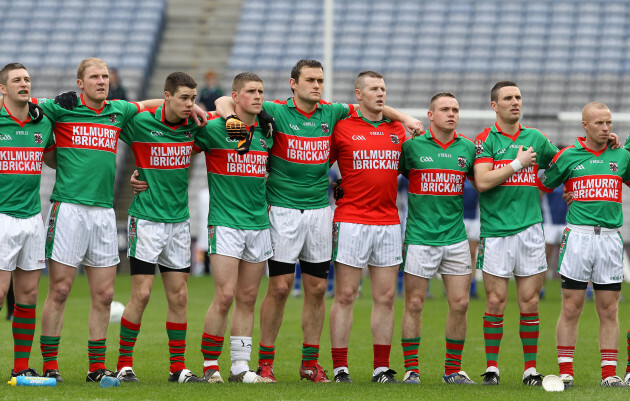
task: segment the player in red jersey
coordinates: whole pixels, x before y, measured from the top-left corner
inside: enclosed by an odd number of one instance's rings
[[[328,157],[331,133],[336,123],[354,111],[354,106],[336,103],[331,104],[321,100],[324,84],[323,66],[316,60],[299,60],[292,69],[290,83],[294,96],[286,101],[263,102],[263,109],[274,117],[277,127],[274,137],[274,144],[269,160],[269,176],[267,182],[267,199],[269,207],[271,238],[274,245],[274,256],[268,261],[270,278],[268,289],[261,306],[261,338],[259,346],[259,369],[262,376],[274,379],[273,366],[275,355],[275,342],[282,322],[286,301],[292,289],[296,262],[299,260],[303,275],[304,299],[302,314],[303,343],[300,377],[316,382],[329,382],[328,378],[318,361],[320,338],[325,316],[324,298],[332,248],[331,215],[328,198]],[[385,106],[384,115],[405,123],[406,130],[419,132],[423,130],[421,122],[407,115]],[[226,118],[235,111],[231,98],[223,97],[216,102],[218,114]]]
[[[353,305],[357,296],[363,269],[369,269],[373,301],[371,324],[374,345],[373,382],[396,383],[395,372],[389,368],[389,360],[394,320],[394,301],[398,268],[402,260],[402,243],[400,222],[396,203],[398,167],[402,143],[405,139],[405,130],[400,123],[383,118],[386,94],[386,86],[382,75],[373,71],[364,71],[359,74],[355,81],[355,94],[359,103],[359,109],[336,125],[333,134],[330,158],[331,163],[338,162],[343,181],[343,197],[338,199],[333,221],[333,260],[335,264],[335,294],[330,313],[330,329],[335,382],[351,382],[347,359],[349,338],[353,320]]]

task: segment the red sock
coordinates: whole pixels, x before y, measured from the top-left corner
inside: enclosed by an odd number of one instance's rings
[[[558,361],[559,369],[559,374],[566,374],[574,376],[573,363],[573,358],[575,347],[573,346],[557,346]]]
[[[601,362],[602,380],[608,377],[616,375],[617,357],[617,349],[601,349],[600,352],[601,358]]]
[[[374,357],[374,361],[373,363],[374,369],[381,367],[385,367],[389,368],[389,359],[391,348],[391,344],[386,345],[378,344],[374,344],[373,347]]]
[[[347,347],[345,348],[331,348],[332,357],[333,363],[333,369],[336,369],[342,367],[348,367],[347,355],[348,353],[348,349]]]

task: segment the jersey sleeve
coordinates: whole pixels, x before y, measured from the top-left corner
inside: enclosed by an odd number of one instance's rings
[[[550,163],[549,167],[545,171],[540,177],[539,182],[539,189],[545,192],[550,193],[563,182],[566,180],[569,171],[563,167],[564,164],[562,159],[560,158],[561,152],[558,157],[554,157]]]
[[[490,128],[478,135],[474,142],[476,155],[475,159],[474,164],[485,163],[493,163],[494,157],[491,141],[487,141]]]
[[[124,105],[122,109],[123,111],[123,118],[125,122],[126,123],[130,121],[137,113],[141,111],[139,103],[134,102],[130,102],[123,100],[115,100],[115,102],[119,102]]]
[[[336,128],[334,131],[333,129],[333,134],[331,137],[331,146],[329,156],[329,163],[331,166],[337,161],[338,157],[338,150],[336,138],[338,134]]]
[[[630,135],[626,140],[624,145],[624,149],[630,152]]]
[[[133,119],[126,124],[125,124],[122,130],[121,130],[119,138],[128,145],[132,147],[133,137],[133,133],[135,129],[135,124],[134,119]]]
[[[54,136],[52,130],[49,125],[49,135],[45,145],[45,152],[47,152],[52,151],[55,147],[56,145],[54,140]]]
[[[347,117],[351,114],[351,105],[350,105],[343,103],[333,103],[329,105],[332,107],[334,119],[335,119],[334,123],[338,122],[338,121]]]
[[[402,145],[401,149],[402,149],[401,155],[399,161],[398,171],[406,177],[408,177],[408,169],[406,159],[406,155],[409,151],[408,149],[411,145],[412,141],[405,141]]]
[[[558,149],[555,145],[551,143],[547,137],[543,134],[542,136],[540,149],[535,151],[539,154],[537,154],[537,160],[540,168],[546,168],[551,162],[554,157],[558,151]]]
[[[225,121],[222,119],[214,119],[204,127],[200,129],[195,137],[193,145],[193,149],[196,150],[204,151],[209,153],[211,148],[210,139],[212,135],[217,135],[217,121]]]
[[[278,103],[271,101],[264,101],[263,104],[263,110],[267,112],[269,114],[275,117],[275,113],[277,113],[279,109],[284,106],[280,103]]]
[[[42,108],[45,115],[50,119],[53,124],[55,123],[58,117],[58,111],[61,107],[54,103],[54,99],[46,98],[36,98],[31,99]]]

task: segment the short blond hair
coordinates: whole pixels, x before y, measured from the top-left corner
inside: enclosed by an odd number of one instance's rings
[[[583,121],[587,121],[587,112],[591,109],[605,110],[609,110],[609,109],[604,103],[600,102],[589,102],[583,107],[582,112],[582,119]]]
[[[105,61],[99,58],[91,57],[93,58],[87,58],[82,60],[79,65],[77,71],[77,79],[83,79],[85,72],[88,68],[92,66],[103,67],[108,68],[108,67]]]

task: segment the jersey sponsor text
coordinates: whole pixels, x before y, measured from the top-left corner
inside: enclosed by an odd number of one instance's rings
[[[64,148],[82,148],[106,151],[116,153],[118,136],[119,136],[120,128],[112,126],[98,124],[72,123],[58,123],[55,127],[55,131],[57,143],[57,147]]]
[[[0,173],[5,174],[40,174],[42,168],[43,148],[5,148],[0,151]]]
[[[573,200],[578,201],[608,201],[622,203],[621,191],[622,181],[621,177],[615,176],[592,176],[578,177],[569,179],[566,183],[567,191],[573,193]]]
[[[436,195],[455,196],[463,194],[463,190],[465,178],[465,172],[453,170],[431,169],[421,169],[423,170],[412,169],[409,174],[409,192],[414,194],[423,195]]]
[[[537,186],[537,175],[538,165],[532,165],[512,174],[506,181],[501,184],[503,186]],[[494,170],[499,169],[513,161],[511,160],[501,160],[496,162],[495,160],[493,168]]]
[[[353,152],[353,169],[390,169],[397,170],[401,152],[396,150],[357,150]]]

